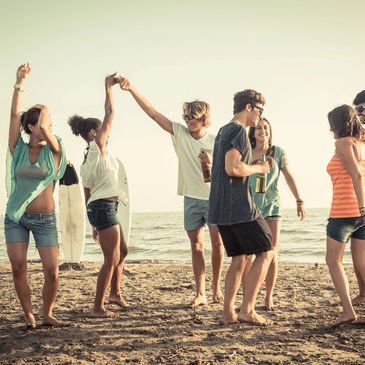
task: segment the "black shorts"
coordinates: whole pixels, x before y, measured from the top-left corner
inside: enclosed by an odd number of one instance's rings
[[[265,252],[272,250],[272,236],[271,231],[267,223],[263,218],[260,217],[253,221],[235,224],[233,225],[218,225],[218,228],[221,235],[226,252],[228,257],[244,255],[250,255]]]

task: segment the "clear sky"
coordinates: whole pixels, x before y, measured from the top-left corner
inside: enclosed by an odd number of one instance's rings
[[[343,103],[351,104],[356,93],[365,88],[364,1],[315,0],[207,1],[174,1],[74,0],[50,1],[0,0],[0,41],[1,57],[0,80],[0,118],[2,126],[0,133],[0,181],[4,181],[4,169],[10,106],[16,69],[22,63],[29,61],[33,70],[25,86],[23,110],[37,103],[47,104],[51,112],[55,132],[64,139],[69,159],[78,167],[83,157],[84,141],[72,135],[66,123],[69,116],[75,113],[103,118],[104,76],[115,71],[128,77],[157,109],[173,120],[181,122],[181,107],[183,102],[198,98],[210,102],[212,109],[212,133],[216,131],[232,117],[232,97],[235,92],[251,87],[263,93],[267,100],[264,115],[272,122],[274,142],[285,149],[302,195],[308,207],[330,207],[331,184],[325,169],[334,147],[326,116],[330,108]],[[182,209],[182,199],[176,195],[177,183],[177,163],[170,137],[142,112],[129,94],[115,87],[116,113],[110,143],[111,152],[123,161],[128,172],[133,211],[175,211]],[[295,201],[282,180],[281,192],[283,207],[295,207]],[[6,201],[4,184],[0,184],[0,213],[4,212]]]

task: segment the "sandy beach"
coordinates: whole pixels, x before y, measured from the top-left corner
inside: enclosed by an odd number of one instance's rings
[[[339,309],[338,301],[325,265],[281,264],[275,299],[276,308],[275,312],[266,312],[261,305],[263,297],[261,292],[258,298],[258,310],[274,321],[274,326],[267,328],[253,327],[243,323],[224,328],[218,324],[222,304],[213,304],[193,310],[186,305],[192,298],[194,285],[190,264],[162,263],[142,263],[126,263],[124,294],[132,308],[125,310],[109,305],[115,312],[115,317],[106,319],[93,319],[86,316],[92,304],[99,264],[86,263],[83,271],[70,270],[61,272],[61,284],[55,315],[63,321],[63,326],[54,328],[39,327],[31,331],[25,330],[20,306],[13,288],[9,264],[0,264],[1,295],[0,300],[0,364],[121,364],[125,363],[144,364],[289,364],[297,363],[326,364],[340,363],[355,364],[365,363],[365,327],[347,325],[334,330],[329,328],[329,324],[336,319]],[[29,263],[29,272],[36,318],[40,324],[42,271],[39,263]],[[350,266],[348,270],[352,293],[356,292],[356,282]],[[365,316],[365,306],[358,307],[358,314]],[[211,292],[208,286],[208,298],[211,299]]]

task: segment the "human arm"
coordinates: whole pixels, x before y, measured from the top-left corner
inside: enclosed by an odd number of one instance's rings
[[[24,89],[25,80],[29,74],[31,70],[29,63],[25,63],[18,67],[16,75],[16,83],[14,86],[13,96],[12,98],[10,119],[9,130],[8,144],[11,154],[13,154],[20,135],[20,127],[21,125],[20,120],[20,116],[21,100]]]
[[[250,165],[245,163],[241,161],[242,156],[240,152],[235,148],[231,148],[225,155],[225,170],[228,175],[232,177],[245,177],[253,175],[258,173],[261,174],[267,174],[269,169],[269,165],[267,161]]]
[[[127,78],[121,77],[119,82],[122,90],[129,91],[137,103],[145,113],[159,125],[163,129],[171,134],[175,134],[173,132],[172,122],[165,116],[156,110],[147,99],[145,99],[129,81]]]
[[[106,146],[107,142],[111,129],[115,110],[112,90],[112,86],[118,82],[116,77],[116,73],[109,75],[105,78],[105,99],[104,108],[105,112],[104,119],[102,125],[96,134],[95,141],[99,148],[102,155],[106,155]]]
[[[306,217],[306,211],[304,207],[304,203],[300,196],[295,180],[287,164],[286,166],[282,168],[282,172],[285,178],[287,184],[289,188],[296,200],[297,212],[298,217],[302,220]]]
[[[94,226],[92,226],[92,232],[93,238],[95,242],[99,242],[99,236],[98,232]],[[91,194],[90,192],[90,188],[88,188],[84,187],[84,189],[85,203],[86,205],[89,199]]]
[[[335,144],[336,148],[336,155],[340,160],[348,173],[351,177],[355,193],[357,198],[359,209],[362,215],[364,215],[364,209],[365,201],[364,192],[364,180],[356,157],[357,151],[356,152],[357,147],[351,138],[344,137],[337,140]]]

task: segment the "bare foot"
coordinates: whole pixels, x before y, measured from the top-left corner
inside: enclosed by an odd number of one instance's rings
[[[213,291],[213,302],[216,303],[221,303],[223,299],[223,295],[221,290],[220,288],[214,293]]]
[[[205,295],[197,295],[193,300],[191,303],[191,307],[194,308],[201,306],[208,305],[207,299]]]
[[[114,296],[109,296],[109,301],[111,304],[115,304],[122,308],[130,308],[130,304],[129,306],[121,295],[112,295]]]
[[[362,326],[365,325],[365,317],[361,317],[357,319],[354,323],[354,324]]]
[[[340,317],[331,325],[329,326],[333,329],[334,329],[342,325],[343,325],[354,322],[357,318],[356,314],[352,313],[348,314],[342,313]]]
[[[270,311],[274,311],[275,308],[273,303],[273,299],[271,298],[265,298],[265,300],[264,301],[266,310]]]
[[[233,324],[238,323],[237,316],[235,313],[236,312],[223,312],[223,313],[219,321],[219,324],[227,326]]]
[[[26,329],[35,329],[36,327],[36,323],[33,313],[30,313],[25,315],[26,321]]]
[[[58,326],[62,323],[61,322],[57,320],[54,316],[50,315],[50,316],[47,315],[46,317],[44,314],[42,325],[45,326]]]
[[[96,310],[94,309],[89,315],[89,317],[96,318],[106,318],[111,317],[115,314],[111,311],[107,310],[104,308],[105,309],[100,309]]]
[[[365,297],[360,295],[356,296],[356,297],[352,299],[352,305],[358,305],[365,304]]]
[[[243,313],[241,310],[238,316],[238,321],[258,326],[270,326],[274,323],[271,320],[267,319],[260,315],[255,312],[247,313]]]

